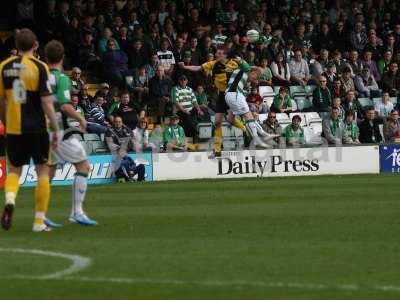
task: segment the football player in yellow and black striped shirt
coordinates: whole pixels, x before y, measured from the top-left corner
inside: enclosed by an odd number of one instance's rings
[[[9,172],[5,182],[5,205],[1,220],[2,227],[6,230],[10,229],[15,202],[19,187],[19,179],[23,166],[29,164],[32,158],[35,165],[38,178],[35,193],[35,219],[32,230],[36,232],[49,230],[44,223],[44,217],[47,210],[50,195],[49,170],[47,164],[49,157],[49,136],[47,131],[46,116],[55,132],[59,130],[56,116],[54,111],[51,87],[49,81],[49,70],[46,64],[34,57],[34,53],[38,46],[36,35],[30,29],[21,29],[16,36],[16,45],[20,55],[10,57],[0,64],[0,118],[6,125],[6,151]],[[58,136],[56,133],[52,140],[53,147],[57,147]]]
[[[227,121],[231,123],[235,127],[239,128],[245,132],[246,128],[242,122],[233,115],[230,111],[228,113],[229,108],[225,101],[225,93],[230,74],[236,69],[240,67],[238,63],[235,59],[228,59],[225,47],[219,47],[216,51],[215,56],[215,60],[205,63],[200,66],[187,66],[180,64],[183,69],[195,72],[202,71],[211,73],[213,78],[215,87],[218,89],[218,97],[216,105],[214,140],[214,152],[215,156],[220,156],[222,145],[222,124],[223,118],[227,113]]]

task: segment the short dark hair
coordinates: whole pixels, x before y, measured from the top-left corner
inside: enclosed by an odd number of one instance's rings
[[[345,114],[346,119],[348,116],[352,116],[354,119],[355,115],[353,110],[348,110]]]
[[[37,37],[33,31],[27,28],[22,28],[17,34],[15,38],[15,41],[17,49],[23,51],[28,51],[32,49],[37,41]]]
[[[48,63],[53,64],[58,63],[63,59],[64,55],[64,47],[61,42],[60,42],[56,40],[51,40],[51,41],[47,43],[44,50],[45,50],[45,56]]]
[[[297,119],[301,122],[302,119],[301,119],[300,115],[294,115],[292,119],[293,122],[296,118]]]

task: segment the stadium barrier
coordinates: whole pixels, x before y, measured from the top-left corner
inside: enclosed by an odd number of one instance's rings
[[[115,178],[113,174],[114,169],[112,156],[108,154],[106,155],[95,155],[89,156],[89,160],[91,168],[88,178],[88,184],[107,184],[115,182]],[[75,167],[69,163],[67,163],[57,168],[52,184],[53,185],[69,185],[73,182],[75,171]],[[146,152],[146,153],[134,154],[136,153],[129,154],[137,163],[141,163],[145,165],[145,181],[153,181],[152,152]],[[36,184],[37,178],[34,165],[32,164],[28,166],[24,166],[20,179],[20,184],[23,186],[33,186]]]
[[[153,172],[154,180],[167,180],[213,178],[267,177],[342,174],[356,174],[379,173],[379,146],[359,146],[355,147],[330,147],[254,150],[223,152],[222,157],[210,160],[207,152],[190,152],[153,154]]]
[[[400,171],[400,144],[393,144],[391,145],[381,145],[380,148],[380,168],[381,172],[385,173],[389,172],[394,173],[399,173]]]
[[[400,172],[400,145],[387,145],[381,146],[373,145],[371,146],[298,148],[262,150],[228,151],[222,153],[222,157],[214,159],[209,159],[210,152],[142,153],[138,154],[132,153],[131,156],[136,162],[145,164],[146,170],[146,181],[217,178],[267,177],[286,176],[361,174],[385,172]],[[112,155],[93,155],[88,158],[92,168],[89,174],[89,184],[107,184],[114,183]],[[65,185],[72,184],[75,168],[71,164],[67,163],[57,169],[52,185]],[[37,178],[34,166],[32,164],[23,168],[20,182],[22,186],[31,186],[35,185]],[[0,181],[5,178],[5,161],[0,161]]]

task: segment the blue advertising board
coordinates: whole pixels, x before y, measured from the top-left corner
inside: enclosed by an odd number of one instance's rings
[[[396,145],[392,145],[381,145],[380,148],[380,168],[381,172],[388,172],[395,173],[400,172],[400,144]]]
[[[113,173],[114,169],[112,156],[108,154],[109,155],[93,155],[88,158],[91,168],[88,177],[88,184],[105,184],[115,182],[115,177]],[[69,163],[63,165],[58,167],[52,182],[52,185],[71,185],[73,181],[75,172],[75,167]],[[145,165],[145,181],[153,181],[153,173],[152,152],[144,152],[137,154],[135,153],[129,154],[136,163],[140,163]],[[20,179],[20,184],[23,186],[35,186],[37,179],[37,177],[34,165],[32,163],[28,166],[24,166]]]

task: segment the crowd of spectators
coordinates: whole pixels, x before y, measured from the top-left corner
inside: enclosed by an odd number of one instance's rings
[[[16,4],[14,34],[0,44],[2,58],[16,54],[14,35],[21,26],[31,27],[37,34],[42,45],[52,39],[59,39],[66,47],[65,68],[71,70],[72,92],[75,107],[92,123],[108,128],[114,128],[117,117],[133,138],[145,141],[140,147],[146,149],[160,149],[150,141],[153,135],[146,133],[147,117],[154,117],[156,125],[153,139],[160,139],[160,127],[168,116],[170,121],[162,135],[162,144],[169,149],[187,149],[181,136],[197,139],[197,122],[210,121],[217,93],[212,83],[212,74],[191,73],[183,69],[179,65],[199,65],[213,59],[217,47],[224,46],[232,57],[239,55],[251,65],[259,66],[261,71],[257,86],[249,87],[248,103],[255,114],[270,113],[263,127],[269,132],[279,131],[290,145],[304,144],[304,133],[298,116],[284,131],[274,121],[276,113],[291,113],[294,109],[289,87],[294,85],[305,86],[316,86],[312,94],[312,111],[319,112],[323,120],[323,135],[329,143],[377,143],[381,141],[395,141],[400,135],[398,116],[400,106],[389,101],[389,97],[400,97],[400,74],[397,67],[400,62],[400,19],[397,14],[399,7],[398,1],[384,0],[272,0],[268,1],[250,0],[235,1],[209,0],[190,1],[106,0],[49,0],[45,1],[19,0]],[[258,92],[259,86],[280,87],[270,107],[266,106]],[[382,98],[375,106],[364,108],[358,102],[360,98]],[[94,98],[88,94],[88,82],[103,82]],[[253,28],[261,34],[258,41],[251,44],[246,32]],[[379,132],[379,123],[384,125],[384,138]]]

